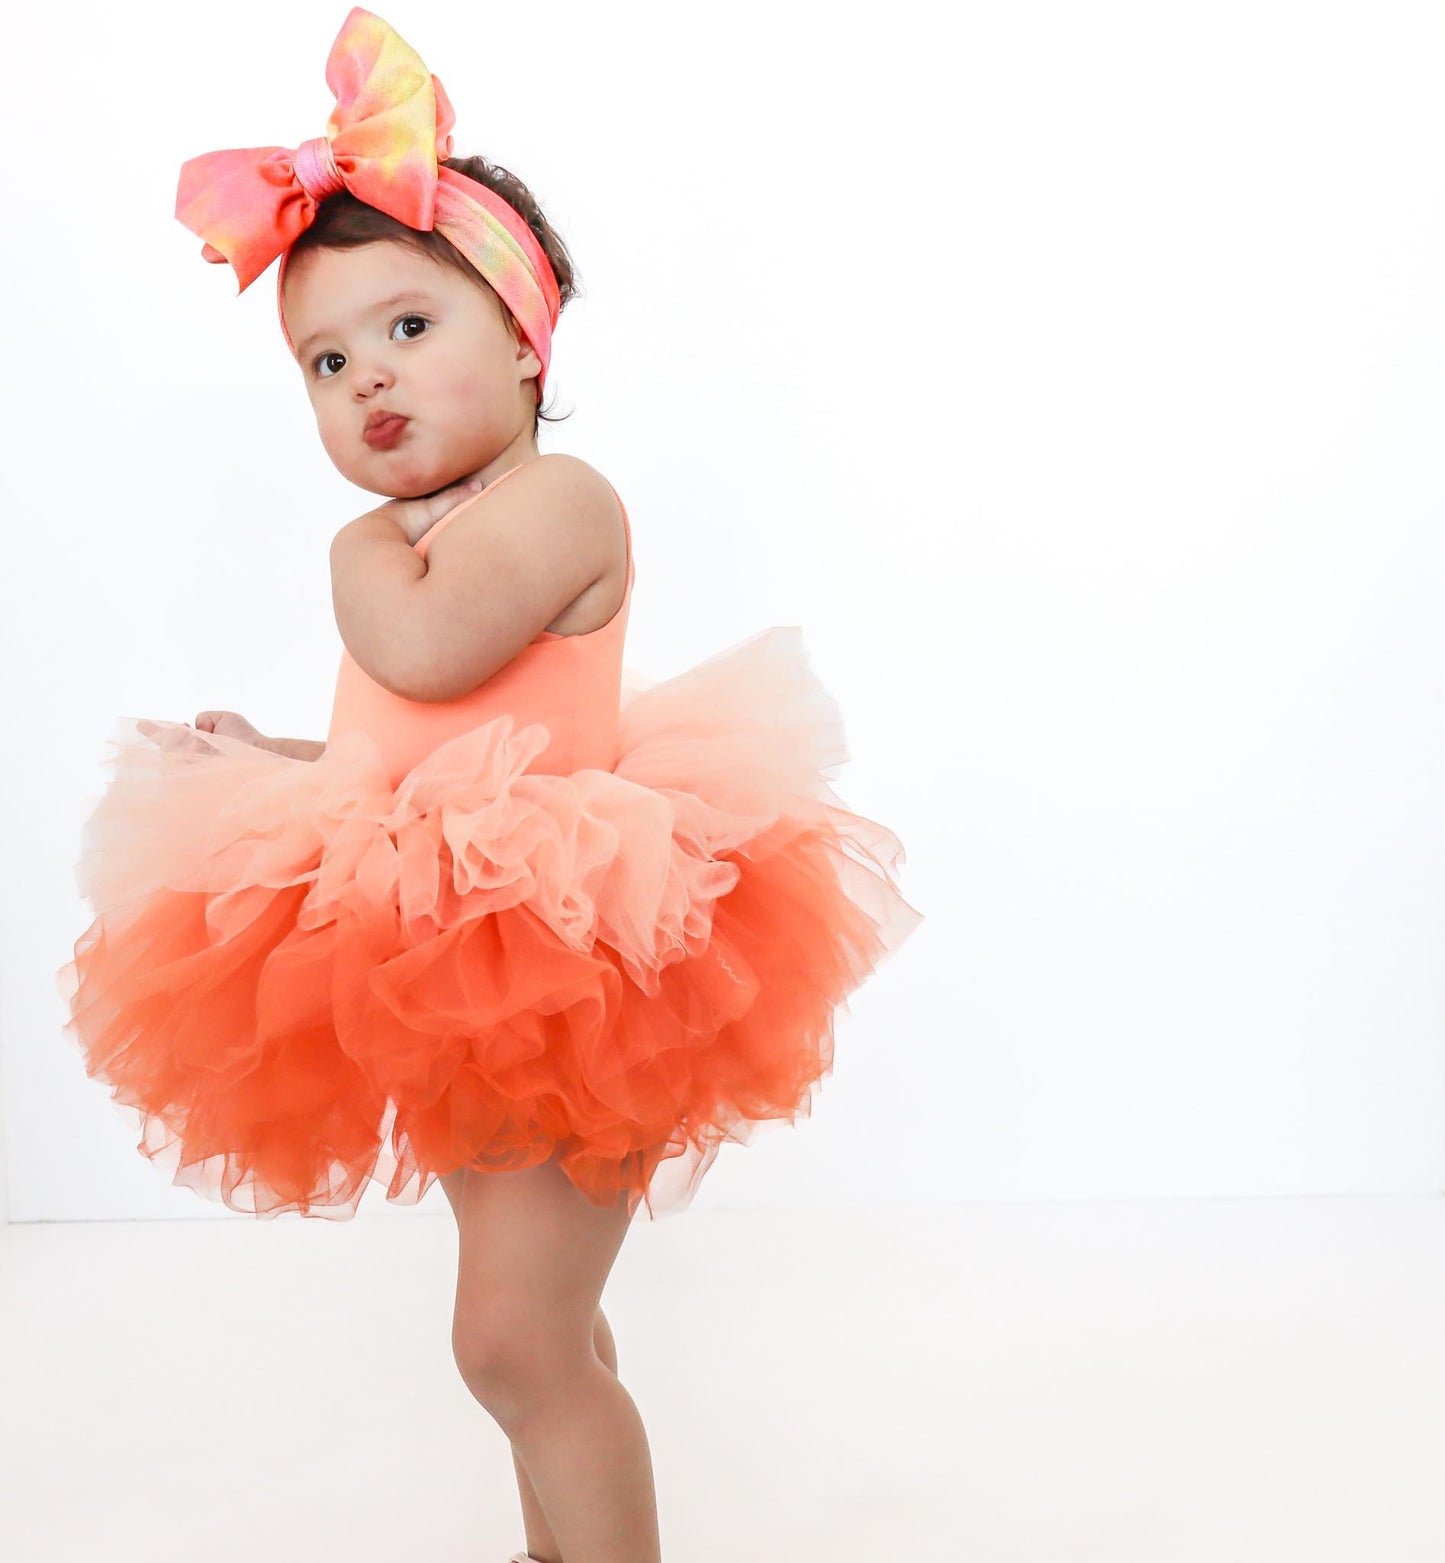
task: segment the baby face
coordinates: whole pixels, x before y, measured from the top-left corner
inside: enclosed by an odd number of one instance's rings
[[[504,305],[480,277],[473,283],[452,268],[404,245],[382,240],[349,249],[314,249],[297,255],[285,272],[282,307],[324,448],[339,471],[358,487],[392,498],[409,498],[431,493],[487,466],[519,441],[530,446],[539,358],[520,333],[514,336]],[[405,423],[377,423],[381,413],[397,414]]]

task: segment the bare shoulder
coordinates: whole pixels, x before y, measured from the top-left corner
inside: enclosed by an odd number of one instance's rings
[[[529,464],[535,481],[546,485],[549,492],[565,499],[582,513],[601,519],[620,516],[619,503],[612,485],[600,471],[583,459],[569,453],[554,452],[543,454]],[[519,481],[530,474],[518,474]]]
[[[462,506],[447,527],[439,531],[428,552],[428,560],[457,557],[469,547],[481,547],[486,540],[502,545],[532,542],[545,554],[549,545],[564,544],[572,554],[592,555],[597,561],[596,575],[604,566],[609,538],[622,535],[620,505],[608,480],[586,461],[566,453],[547,453],[525,462],[507,474],[507,481],[482,492]]]
[[[585,459],[567,452],[550,452],[541,454],[529,465],[535,469],[557,475],[568,474],[573,480],[597,490],[611,494],[611,485],[602,473]]]
[[[589,463],[564,453],[548,453],[527,462],[506,480],[467,503],[437,535],[427,553],[427,574],[420,580],[409,622],[395,629],[407,641],[405,684],[413,699],[453,699],[484,681],[545,630],[558,635],[585,633],[607,621],[619,605],[626,586],[626,541],[620,505],[608,481]]]
[[[448,533],[475,531],[477,518],[530,517],[550,529],[571,532],[580,543],[588,532],[610,535],[616,522],[616,535],[621,536],[621,508],[614,489],[600,471],[581,458],[564,452],[544,453],[507,473],[507,480],[471,500],[435,540],[438,547]]]

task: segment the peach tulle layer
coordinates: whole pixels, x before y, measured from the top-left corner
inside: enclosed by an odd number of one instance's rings
[[[659,1214],[686,1206],[723,1140],[745,1142],[760,1124],[808,1115],[815,1086],[832,1068],[833,1012],[921,919],[896,887],[904,850],[889,829],[846,810],[825,779],[847,760],[839,711],[807,666],[797,627],[773,627],[664,682],[625,675],[617,767],[547,775],[527,768],[549,741],[545,728],[499,717],[445,742],[391,788],[380,752],[365,733],[343,734],[313,763],[208,734],[199,750],[183,724],[155,723],[148,738],[127,718],[111,741],[113,774],[86,825],[76,879],[96,916],[57,978],[90,1076],[102,1079],[143,1136],[137,1148],[202,1196],[251,1214],[352,1217],[370,1179],[395,1203],[415,1204],[438,1177],[462,1166],[500,1172],[555,1159],[591,1202]]]

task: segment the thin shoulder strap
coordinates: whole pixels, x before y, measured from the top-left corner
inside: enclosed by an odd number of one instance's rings
[[[434,536],[453,520],[465,507],[489,492],[528,463],[523,462],[506,471],[474,494],[462,499],[447,514],[440,518],[421,536],[413,547],[419,549],[424,558]]]
[[[525,461],[508,470],[469,498],[461,501],[449,512],[430,527],[413,546],[425,556],[433,538],[470,503],[487,493],[525,466]],[[627,560],[627,584],[630,589],[635,573],[630,522],[626,507],[616,489],[608,480],[622,514],[624,525]]]

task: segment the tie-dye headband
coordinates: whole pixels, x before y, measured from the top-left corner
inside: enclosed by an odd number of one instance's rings
[[[217,151],[185,161],[180,172],[175,217],[204,240],[203,259],[234,266],[242,293],[278,255],[277,308],[288,349],[297,353],[280,310],[288,248],[313,220],[324,197],[342,189],[415,230],[440,232],[481,274],[507,306],[542,363],[536,390],[539,402],[550,361],[551,338],[560,310],[559,288],[549,260],[524,218],[495,191],[438,163],[451,155],[454,113],[441,83],[386,21],[359,7],[352,7],[327,57],[326,80],[337,100],[325,133],[292,149],[277,146]]]

